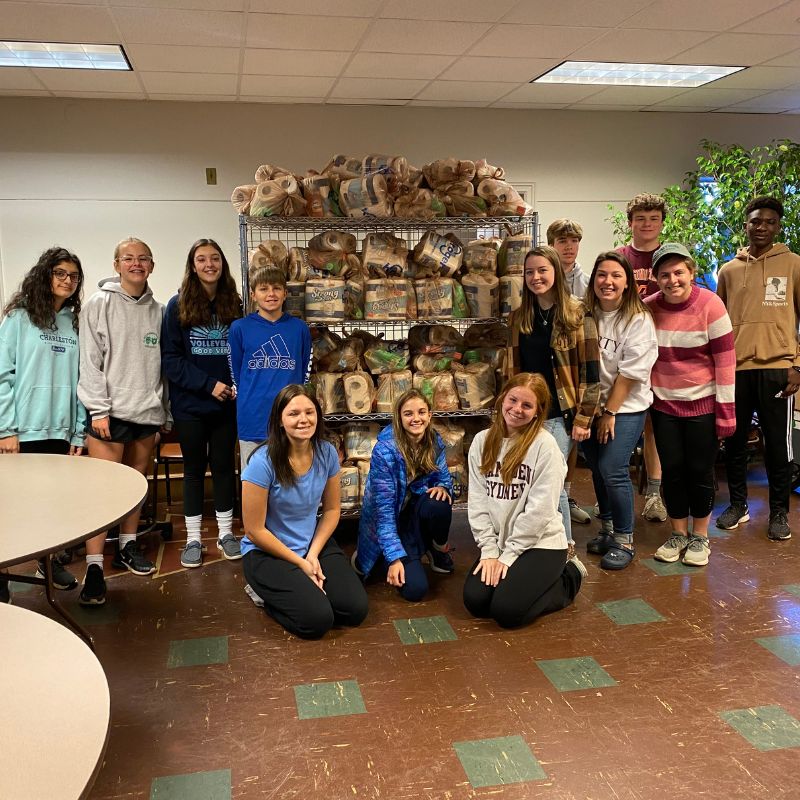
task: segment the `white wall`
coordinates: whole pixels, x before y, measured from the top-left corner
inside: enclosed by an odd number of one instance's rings
[[[158,266],[151,281],[156,296],[164,301],[177,289],[189,245],[202,235],[218,239],[232,264],[238,262],[238,220],[228,200],[234,185],[250,182],[256,166],[267,161],[301,172],[308,168],[321,169],[333,154],[400,153],[418,165],[439,157],[482,158],[504,166],[511,182],[535,183],[535,199],[543,229],[554,217],[569,216],[585,225],[581,262],[589,267],[597,251],[612,245],[607,202],[621,207],[635,192],[660,190],[693,168],[701,137],[751,146],[775,138],[800,139],[800,116],[545,111],[333,106],[292,106],[15,98],[1,98],[0,109],[0,287],[7,297],[44,248],[58,243],[79,253],[88,274],[87,289],[112,271],[112,247],[121,238],[135,234],[152,245]],[[205,167],[217,167],[218,186],[205,184]]]

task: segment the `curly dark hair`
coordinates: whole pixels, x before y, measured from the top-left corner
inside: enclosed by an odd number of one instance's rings
[[[73,329],[78,332],[84,274],[80,260],[75,254],[62,247],[55,246],[43,252],[36,263],[24,277],[19,288],[14,294],[4,309],[4,316],[16,309],[24,309],[35,326],[43,330],[54,330],[56,327],[52,278],[53,270],[63,263],[72,263],[79,271],[79,280],[74,292],[65,302],[62,307],[70,307],[73,313]]]
[[[768,209],[776,212],[781,219],[784,214],[784,207],[782,202],[778,199],[774,197],[762,195],[754,198],[748,203],[745,209],[745,217],[747,218],[754,211],[761,209]]]
[[[194,269],[194,259],[197,249],[206,246],[212,247],[220,254],[222,262],[222,270],[218,284],[215,299],[216,313],[218,321],[223,324],[229,324],[242,315],[242,301],[231,273],[228,262],[221,248],[213,239],[204,238],[196,241],[191,247],[187,257],[185,271],[179,294],[178,307],[179,322],[184,328],[202,325],[210,325],[212,321],[208,298]]]

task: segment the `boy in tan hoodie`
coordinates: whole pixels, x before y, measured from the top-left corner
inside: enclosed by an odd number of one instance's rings
[[[717,527],[730,530],[749,520],[746,479],[747,459],[746,448],[753,412],[757,411],[764,442],[765,462],[769,487],[768,539],[777,541],[790,539],[791,535],[788,519],[793,457],[792,442],[794,399],[800,385],[800,350],[798,346],[798,325],[800,321],[800,257],[783,244],[774,242],[781,229],[784,205],[773,197],[759,196],[747,204],[745,228],[749,244],[719,271],[717,293],[725,303],[733,328],[737,363],[735,392],[736,414],[736,433],[725,441],[727,476],[731,503],[716,521]]]

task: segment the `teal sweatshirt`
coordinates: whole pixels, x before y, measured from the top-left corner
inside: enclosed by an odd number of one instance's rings
[[[25,310],[17,309],[10,312],[0,323],[0,439],[16,435],[21,442],[55,439],[68,441],[71,445],[84,446],[85,437],[86,410],[77,398],[77,388],[79,369],[79,349],[78,336],[73,327],[73,311],[64,307],[56,316],[56,330],[43,330],[33,324]]]

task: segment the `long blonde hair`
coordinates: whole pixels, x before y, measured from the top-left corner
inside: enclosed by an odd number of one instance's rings
[[[436,434],[432,425],[432,419],[428,424],[421,440],[418,444],[412,440],[402,423],[402,409],[407,402],[413,399],[418,399],[424,402],[430,413],[431,405],[428,399],[418,389],[409,389],[400,396],[394,407],[392,419],[392,428],[396,445],[406,464],[407,476],[409,482],[421,475],[429,474],[437,470],[437,449]]]
[[[508,437],[508,430],[502,412],[503,402],[510,391],[516,388],[523,387],[529,389],[535,396],[537,405],[536,416],[516,437],[506,453],[500,469],[500,475],[503,485],[509,485],[548,416],[550,405],[550,394],[546,381],[540,374],[522,372],[510,378],[497,398],[494,407],[494,416],[485,441],[480,466],[481,473],[486,475],[493,471],[497,463],[503,440]]]
[[[524,264],[531,257],[543,257],[553,266],[554,274],[555,312],[553,322],[553,335],[557,337],[567,335],[581,325],[585,311],[582,303],[573,299],[567,286],[559,256],[555,249],[546,245],[541,245],[529,250],[525,257]],[[534,317],[538,303],[536,296],[529,288],[526,281],[523,281],[523,293],[521,306],[514,318],[513,323],[521,333],[529,334],[533,331]]]

